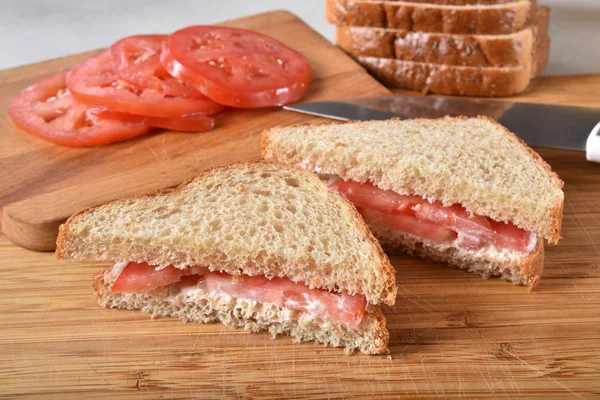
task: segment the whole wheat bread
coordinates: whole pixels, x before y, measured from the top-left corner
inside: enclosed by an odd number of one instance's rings
[[[366,57],[358,57],[359,63],[371,74],[388,87],[405,89],[429,93],[427,92],[449,95],[493,97],[514,95],[527,89],[533,74],[543,70],[544,64],[537,60],[531,65],[527,65],[511,67],[492,67],[488,68],[464,66],[453,66],[438,64],[421,63],[384,58]],[[548,60],[545,53],[542,59]]]
[[[471,213],[487,216],[498,221],[509,222],[545,238],[552,243],[557,243],[560,237],[564,195],[562,191],[563,183],[544,160],[517,137],[495,121],[486,117],[470,118],[463,117],[455,118],[446,117],[437,119],[421,119],[334,123],[270,128],[262,134],[262,155],[267,159],[300,166],[311,171],[358,182],[370,182],[384,190],[391,190],[400,194],[414,194],[440,201],[445,205],[461,204]]]
[[[531,64],[547,35],[549,16],[549,8],[540,6],[532,23],[518,32],[502,35],[468,35],[416,32],[394,29],[348,26],[337,26],[336,31],[336,44],[354,58],[361,56],[396,59],[424,63],[467,66],[494,67],[515,66]]]
[[[343,196],[331,193],[318,177],[297,167],[264,162],[253,162],[220,167],[209,170],[171,191],[123,199],[85,209],[72,216],[59,230],[56,254],[58,258],[118,262],[145,262],[151,265],[184,268],[197,265],[235,275],[240,274],[284,277],[317,288],[363,294],[371,304],[394,304],[397,292],[393,267],[356,210]]]
[[[535,4],[528,0],[519,0],[505,3],[456,5],[452,4],[445,4],[441,1],[436,4],[421,2],[359,0],[326,0],[326,17],[327,21],[336,25],[347,26],[359,26],[398,29],[410,31],[436,32],[456,34],[480,34],[493,35],[513,33],[523,29],[529,19],[534,16]]]
[[[380,188],[402,194],[415,194],[441,202],[445,205],[461,204],[471,213],[488,216],[495,220],[512,223],[554,243],[559,240],[564,199],[561,180],[539,156],[519,139],[496,122],[486,117],[472,118],[446,118],[430,120],[423,119],[336,123],[316,125],[299,125],[269,129],[262,134],[262,150],[264,158],[301,166],[317,173],[329,180],[341,178],[358,182],[370,182]],[[537,239],[535,249],[529,253],[470,251],[446,244],[438,244],[387,228],[381,220],[363,212],[365,220],[386,250],[393,252],[399,251],[441,261],[484,277],[499,276],[516,284],[534,286],[539,282],[543,268],[544,252],[542,239]]]

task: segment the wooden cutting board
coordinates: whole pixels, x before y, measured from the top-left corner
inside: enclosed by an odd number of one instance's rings
[[[2,176],[0,183],[0,204],[2,208],[2,231],[15,243],[26,248],[38,250],[54,250],[58,226],[72,214],[85,207],[125,196],[143,193],[179,184],[188,177],[209,167],[230,162],[260,158],[259,136],[262,130],[274,125],[306,122],[312,118],[279,109],[231,110],[216,117],[217,128],[212,131],[200,134],[167,132],[152,134],[118,144],[90,149],[74,149],[57,146],[17,130],[7,116],[7,106],[13,96],[42,76],[70,67],[90,54],[86,53],[12,69],[0,71],[0,169]],[[292,14],[281,10],[227,22],[226,25],[255,30],[269,35],[298,50],[307,57],[314,71],[314,80],[304,100],[310,100],[383,95],[390,93],[342,52]]]
[[[395,307],[384,307],[390,333],[390,356],[343,355],[343,351],[310,343],[294,344],[287,336],[273,340],[266,334],[254,334],[217,325],[184,324],[167,318],[157,319],[135,311],[109,310],[97,307],[90,286],[94,276],[107,265],[58,262],[52,253],[33,252],[16,246],[0,233],[0,397],[15,398],[247,398],[494,398],[592,398],[600,395],[600,165],[587,163],[582,152],[537,149],[565,182],[565,210],[562,241],[555,247],[548,247],[544,277],[534,293],[498,280],[485,280],[440,264],[401,256],[391,257],[400,289]],[[260,112],[239,116],[245,123],[235,131],[226,131],[231,137],[242,136],[217,154],[200,149],[197,158],[185,158],[184,149],[168,149],[169,163],[165,162],[161,141],[181,140],[178,134],[159,135],[147,145],[131,142],[132,150],[86,151],[69,157],[62,151],[51,152],[39,142],[21,156],[41,160],[37,179],[22,183],[5,173],[12,163],[3,160],[3,174],[20,192],[37,183],[44,184],[43,198],[64,181],[74,185],[91,181],[109,188],[134,168],[126,160],[139,152],[155,152],[138,165],[156,174],[155,178],[168,185],[172,182],[161,174],[171,164],[182,171],[191,171],[196,165],[230,158],[256,155],[255,135],[270,119]],[[307,35],[292,35],[303,48],[321,49],[328,55],[321,60],[308,53],[319,74],[312,98],[343,97],[351,90],[374,96],[384,91],[315,33],[287,13],[271,13],[236,22],[248,26],[299,31]],[[519,98],[531,101],[600,106],[600,75],[571,77],[552,77],[537,79],[530,90]],[[10,96],[45,71],[37,64],[0,73],[1,96]],[[102,169],[93,163],[105,158],[123,173],[108,171],[112,177],[103,179]],[[271,114],[276,124],[296,121],[296,115],[279,112]],[[66,64],[63,59],[43,64],[50,72]],[[53,174],[53,163],[66,162],[63,174]],[[137,175],[132,175],[128,185],[138,188]],[[89,170],[73,172],[79,163],[89,166]],[[15,155],[11,160],[24,168],[28,166]],[[203,145],[222,140],[217,134]],[[48,157],[32,158],[40,151]],[[332,94],[329,84],[341,92]],[[10,199],[3,188],[0,195]],[[332,72],[336,67],[346,72]]]

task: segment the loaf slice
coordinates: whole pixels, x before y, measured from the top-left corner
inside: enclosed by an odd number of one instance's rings
[[[442,202],[446,206],[459,203],[469,212],[512,224],[545,238],[552,243],[558,243],[560,235],[564,197],[562,190],[563,183],[541,157],[505,128],[487,117],[471,118],[422,119],[335,123],[271,128],[262,134],[262,149],[264,158],[299,166],[318,173],[363,183],[369,182],[383,190],[390,190],[403,195],[414,194]]]
[[[159,316],[178,318],[186,322],[208,323],[219,322],[231,328],[243,328],[252,332],[267,331],[274,337],[278,335],[289,335],[296,341],[314,341],[335,347],[343,347],[348,352],[356,350],[366,354],[383,354],[388,352],[389,333],[386,327],[386,320],[379,306],[369,305],[365,315],[359,326],[352,327],[342,324],[310,317],[301,312],[281,308],[269,303],[259,303],[242,299],[210,295],[187,297],[181,302],[171,301],[168,291],[158,290],[148,293],[111,293],[108,273],[102,273],[94,280],[94,291],[100,305],[104,307],[137,310]]]
[[[409,31],[436,32],[454,34],[482,34],[493,35],[513,33],[523,29],[527,22],[534,14],[535,4],[527,0],[521,0],[500,4],[453,5],[398,1],[348,0],[326,0],[326,17],[327,21],[336,25],[347,26],[359,26],[398,29]]]
[[[120,262],[144,262],[154,266],[173,266],[183,269],[190,266],[203,266],[233,275],[243,274],[252,276],[285,277],[308,286],[334,291],[363,294],[370,304],[394,304],[396,296],[395,273],[385,254],[352,204],[339,194],[331,193],[318,177],[297,167],[263,162],[252,162],[220,167],[207,171],[172,191],[124,199],[89,208],[76,214],[60,227],[56,255],[63,259]]]
[[[337,26],[336,31],[336,44],[354,58],[362,57],[393,58],[406,61],[437,64],[467,66],[494,67],[514,66],[531,64],[538,48],[542,46],[547,36],[549,13],[549,8],[540,6],[532,23],[520,31],[504,35],[468,35],[416,32],[394,29],[376,28],[349,26]]]
[[[415,62],[384,58],[358,56],[357,61],[385,85],[389,87],[400,88],[424,92],[431,92],[440,94],[489,97],[514,95],[523,91],[528,87],[531,78],[542,73],[546,66],[550,44],[547,35],[535,49],[535,56],[526,64],[510,67],[483,67],[461,66]]]

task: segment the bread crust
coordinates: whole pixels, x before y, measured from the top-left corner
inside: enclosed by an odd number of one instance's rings
[[[191,183],[202,179],[206,176],[222,170],[233,168],[251,168],[255,166],[268,165],[290,170],[300,174],[313,176],[313,174],[300,167],[271,161],[259,160],[220,166],[208,169],[189,179],[175,188],[164,189],[151,193],[144,194],[98,204],[79,211],[69,218],[64,224],[60,226],[57,241],[56,255],[57,259],[70,259],[73,254],[66,251],[69,243],[73,243],[77,240],[71,233],[71,226],[76,223],[78,219],[83,218],[93,210],[106,205],[115,206],[133,203],[143,199],[152,199],[156,197],[177,193],[183,190]],[[380,302],[390,305],[395,304],[397,289],[395,278],[395,271],[377,240],[373,235],[352,203],[340,194],[332,192],[342,203],[346,205],[351,216],[354,225],[373,248],[377,256],[381,277],[381,281],[386,283],[384,289],[380,296]],[[243,273],[244,267],[240,266],[238,270]],[[314,287],[320,287],[317,282]],[[373,300],[367,297],[373,305]]]
[[[362,26],[403,29],[414,31],[451,33],[460,34],[506,34],[515,32],[523,28],[535,9],[535,5],[528,1],[516,1],[504,4],[484,5],[465,5],[461,6],[405,2],[401,1],[371,1],[349,0],[326,0],[326,17],[327,21],[336,25],[351,26]]]
[[[243,314],[244,308],[232,308],[231,301],[225,301],[226,305],[183,303],[178,305],[170,302],[166,296],[166,292],[159,289],[148,293],[137,293],[123,294],[110,292],[110,283],[105,281],[106,270],[96,276],[93,283],[93,290],[99,305],[108,308],[135,309],[155,315],[180,318],[184,321],[206,323],[218,321],[232,328],[243,327],[254,332],[268,330],[274,336],[281,334],[291,335],[296,341],[313,340],[336,347],[345,347],[347,352],[357,350],[365,354],[388,354],[389,333],[386,327],[386,320],[379,306],[369,306],[361,323],[358,328],[349,328],[335,322],[321,323],[303,323],[301,316],[305,313],[299,312],[291,315],[275,305],[268,305],[268,311],[255,311],[250,319]],[[273,314],[279,317],[274,318]]]
[[[464,66],[499,67],[529,65],[539,51],[548,47],[547,38],[549,11],[548,7],[541,7],[536,11],[536,16],[530,25],[515,33],[503,35],[475,35],[414,32],[405,30],[351,26],[336,26],[336,44],[352,57],[356,59],[360,56],[368,57],[387,58],[423,63]],[[544,69],[546,58],[541,53],[535,65],[533,76]]]
[[[548,175],[550,180],[553,182],[556,189],[561,190],[561,197],[557,203],[551,209],[547,218],[549,222],[547,228],[540,228],[534,232],[544,238],[551,244],[556,244],[560,239],[564,200],[564,194],[562,190],[564,183],[552,169],[547,162],[521,139],[513,133],[493,119],[486,116],[478,116],[477,118],[486,120],[493,124],[506,134],[510,141],[523,149],[532,156],[536,164],[540,166]],[[274,155],[272,147],[272,137],[281,127],[274,127],[263,131],[261,138],[261,150],[262,154],[265,159],[274,159]],[[346,122],[325,122],[317,124],[319,125],[335,125],[346,124],[348,125],[366,123],[366,121],[348,121]],[[457,120],[466,120],[470,118],[465,116],[455,117],[451,117],[447,116],[436,120],[447,122],[451,122]],[[289,126],[284,128],[288,129],[301,128],[312,124],[303,123]],[[430,121],[432,120],[417,118],[413,121]],[[477,214],[477,211],[467,207],[467,211]],[[390,122],[402,120],[398,118],[389,119]],[[330,170],[335,170],[332,165]]]
[[[492,97],[509,96],[522,92],[528,87],[531,76],[531,64],[513,67],[489,68],[422,63],[392,59],[358,56],[357,60],[367,71],[387,87],[407,89],[427,93],[464,96]]]

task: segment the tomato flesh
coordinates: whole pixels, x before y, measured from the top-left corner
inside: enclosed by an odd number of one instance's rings
[[[172,33],[165,43],[161,55],[161,61],[168,72],[173,76],[188,83],[202,93],[220,104],[241,108],[252,108],[284,105],[297,100],[305,94],[312,79],[312,71],[308,62],[301,54],[270,37],[249,30],[212,26],[191,26]]]
[[[110,52],[107,50],[89,58],[73,68],[67,76],[66,84],[76,100],[90,105],[108,108],[115,111],[132,114],[165,118],[197,113],[212,114],[221,111],[224,107],[207,98],[195,98],[173,97],[166,95],[163,91],[139,87],[122,80],[113,67]]]
[[[464,207],[456,204],[451,206],[444,206],[439,202],[432,203],[421,197],[417,196],[400,195],[392,191],[385,191],[376,187],[369,183],[362,184],[357,182],[339,180],[329,185],[330,189],[338,191],[346,196],[348,200],[355,204],[365,219],[375,221],[379,224],[437,243],[449,243],[457,238],[457,246],[469,250],[477,251],[483,247],[485,243],[490,243],[500,248],[504,248],[521,252],[529,252],[531,233],[519,228],[514,225],[495,221],[487,217],[469,214]]]
[[[114,283],[111,289],[111,293],[125,293],[130,292],[134,293],[150,291],[159,287],[166,286],[179,281],[183,274],[182,270],[171,266],[158,270],[153,266],[143,263],[129,263],[121,273],[118,278]]]
[[[10,101],[8,112],[15,125],[25,131],[55,144],[71,147],[85,147],[102,145],[129,139],[147,132],[152,128],[142,121],[124,121],[103,119],[96,116],[91,107],[82,104],[74,100],[65,84],[67,71],[63,71],[44,78],[24,90]]]
[[[269,279],[263,276],[250,276],[244,275],[234,276],[219,272],[209,272],[207,268],[195,267],[184,269],[179,269],[171,266],[158,270],[145,263],[129,263],[114,282],[111,289],[111,293],[131,293],[146,292],[157,288],[175,284],[181,281],[186,285],[195,285],[204,291],[226,294],[235,298],[252,300],[263,303],[271,303],[283,308],[306,312],[323,319],[334,321],[355,327],[359,325],[363,318],[367,307],[366,297],[360,295],[350,295],[346,293],[337,294],[321,289],[312,289],[303,284],[294,282],[287,278],[277,278]],[[191,279],[195,274],[199,279]]]
[[[130,122],[138,122],[146,124],[150,126],[177,131],[200,132],[211,130],[214,126],[214,119],[210,118],[203,114],[191,114],[177,117],[163,118],[121,113],[105,108],[95,108],[92,112],[100,118],[107,119]]]
[[[124,80],[141,88],[145,88],[163,92],[167,96],[179,97],[206,98],[200,92],[186,85],[177,79],[170,76],[160,62],[160,55],[163,43],[167,39],[167,35],[137,35],[124,38],[113,44],[110,48],[110,53],[114,68],[119,76]]]
[[[305,285],[294,282],[287,278],[278,278],[268,279],[263,276],[232,276],[228,274],[216,272],[211,272],[202,278],[208,291],[224,292],[234,297],[253,300],[265,303],[272,303],[281,307],[307,312],[325,320],[331,320],[354,326],[358,326],[362,320],[366,306],[366,298],[361,295],[335,294],[325,290],[309,288]]]
[[[418,196],[400,196],[393,192],[380,189],[369,183],[362,184],[352,181],[348,181],[338,180],[330,185],[329,188],[335,190],[345,195],[357,207],[366,208],[388,214],[404,212],[412,206],[423,202],[423,198]]]

